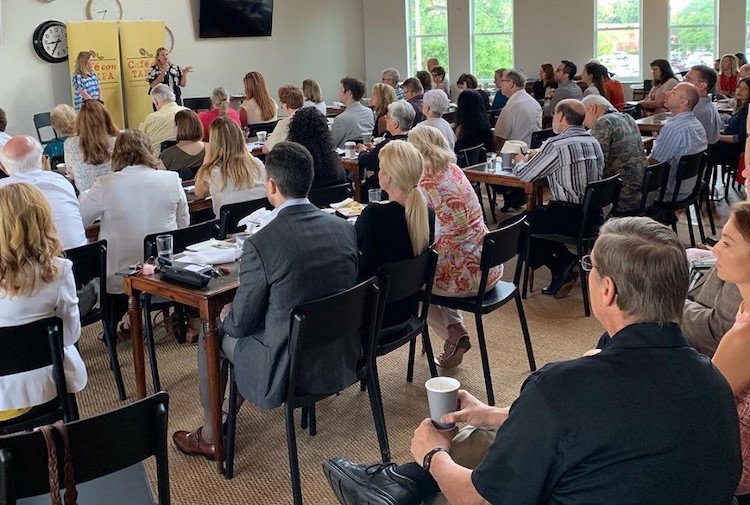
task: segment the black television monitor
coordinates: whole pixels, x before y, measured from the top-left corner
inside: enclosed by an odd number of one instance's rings
[[[201,0],[200,5],[199,38],[271,36],[272,26],[273,0]]]

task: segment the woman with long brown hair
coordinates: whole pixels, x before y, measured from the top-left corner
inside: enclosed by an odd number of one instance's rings
[[[67,171],[73,174],[75,185],[79,192],[84,192],[90,188],[98,177],[110,172],[111,158],[116,138],[119,132],[109,113],[101,102],[97,100],[86,100],[82,105],[76,120],[76,127],[77,135],[67,138],[64,144],[64,155]]]
[[[248,152],[241,130],[230,119],[219,117],[212,122],[210,129],[211,142],[208,146],[204,163],[197,173],[195,181],[195,194],[199,199],[211,195],[214,213],[218,218],[221,207],[226,204],[258,199],[266,197],[265,180],[265,171],[263,163]]]
[[[68,391],[75,394],[87,384],[86,368],[75,346],[81,330],[75,280],[73,274],[71,261],[63,258],[63,251],[52,216],[52,210],[44,194],[32,184],[16,183],[0,187],[0,327],[23,325],[43,318],[55,316],[62,318],[63,360]],[[51,366],[26,372],[0,377],[0,421],[17,418],[29,412],[32,408],[55,400],[57,394]]]
[[[373,109],[376,119],[373,134],[374,137],[379,137],[387,131],[386,124],[386,115],[388,111],[388,106],[393,102],[397,101],[397,97],[394,88],[387,84],[381,83],[375,83],[372,89],[372,96],[370,100],[370,105]]]
[[[554,78],[554,67],[549,63],[545,63],[540,66],[539,80],[534,83],[533,92],[534,97],[538,100],[542,100],[549,94],[551,94],[550,90],[554,91],[557,87],[557,83]]]
[[[650,115],[666,111],[664,106],[667,92],[673,89],[678,83],[671,66],[670,62],[664,59],[656,59],[650,63],[652,72],[653,84],[646,99],[639,102],[640,107],[643,115]]]
[[[251,71],[245,75],[243,80],[245,95],[245,100],[242,104],[240,110],[240,120],[242,126],[276,120],[278,107],[268,91],[265,79],[259,72]]]

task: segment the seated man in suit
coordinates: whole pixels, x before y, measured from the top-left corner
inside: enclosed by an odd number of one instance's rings
[[[286,395],[290,360],[288,345],[291,311],[295,306],[347,289],[355,284],[358,264],[358,250],[354,227],[346,221],[324,213],[310,203],[307,197],[313,178],[313,160],[307,149],[297,143],[281,142],[266,157],[266,187],[269,201],[275,206],[271,221],[245,241],[241,261],[240,284],[233,301],[221,311],[220,326],[224,333],[221,345],[223,356],[234,364],[238,390],[242,397],[263,408],[270,409],[281,405]],[[194,431],[176,431],[173,436],[174,442],[183,453],[214,459],[214,436],[222,436],[211,432],[210,402],[203,336],[201,332],[198,348],[198,361],[201,402],[204,410],[204,426]],[[221,382],[226,383],[226,367],[220,367],[224,370]]]

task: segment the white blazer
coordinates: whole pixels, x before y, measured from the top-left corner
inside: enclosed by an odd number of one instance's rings
[[[143,260],[143,242],[145,235],[187,227],[190,219],[186,195],[177,172],[158,170],[143,166],[127,166],[120,171],[101,176],[89,190],[79,196],[82,217],[85,227],[101,217],[99,238],[108,240],[107,283],[107,293],[120,294],[124,293],[122,277],[116,276],[116,272],[127,270],[129,266]]]

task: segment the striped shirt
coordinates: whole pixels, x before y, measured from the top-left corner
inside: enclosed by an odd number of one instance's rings
[[[395,92],[398,100],[402,100],[406,98],[404,98],[404,93],[403,88],[399,85],[397,85],[394,89]]]
[[[93,71],[87,76],[83,76],[79,73],[75,73],[72,78],[72,84],[74,91],[74,106],[76,113],[80,110],[83,99],[78,89],[83,89],[90,95],[92,99],[100,99],[100,83],[97,76]]]
[[[599,142],[581,126],[569,126],[564,132],[548,140],[540,151],[529,162],[521,162],[516,165],[517,174],[520,179],[528,182],[537,180],[546,176],[550,185],[551,200],[581,204],[587,183],[602,179],[604,164],[604,157]]]
[[[675,188],[676,182],[676,168],[682,156],[698,153],[707,149],[707,139],[705,129],[695,116],[693,111],[685,111],[670,118],[661,129],[652,151],[651,157],[658,162],[667,162],[670,166],[670,172],[668,178],[665,199],[670,199]],[[678,196],[678,200],[687,197],[693,188],[695,180],[683,181]]]

